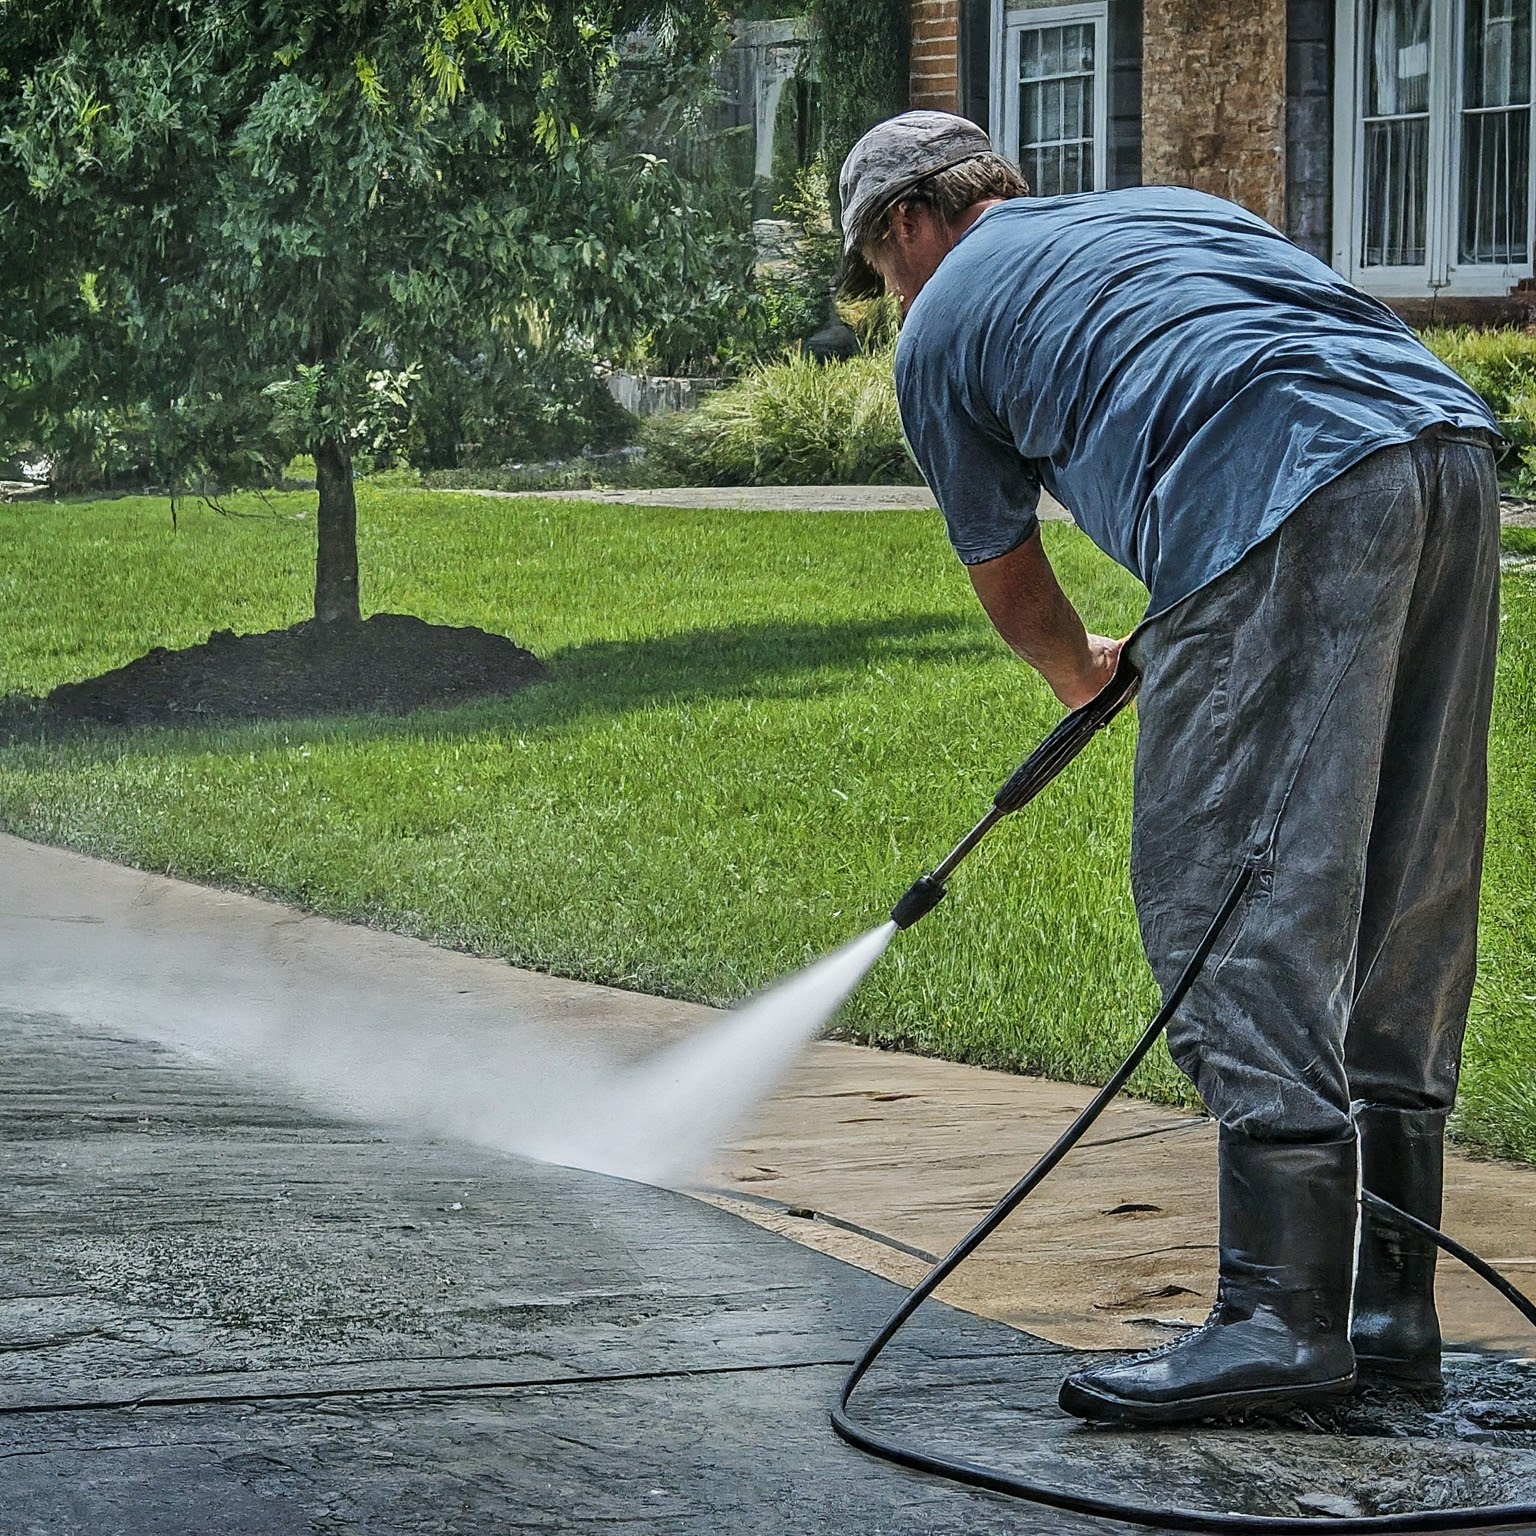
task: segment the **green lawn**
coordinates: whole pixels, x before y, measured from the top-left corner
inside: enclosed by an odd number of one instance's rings
[[[0,750],[0,824],[23,835],[290,900],[567,975],[716,1002],[734,999],[877,921],[908,882],[947,850],[1058,714],[1043,686],[992,637],[932,514],[798,514],[677,512],[363,488],[361,494],[364,606],[507,632],[548,660],[554,680],[508,701],[391,719],[99,736]],[[865,1040],[1092,1082],[1107,1073],[1154,1004],[1125,885],[1133,724],[1128,717],[969,861],[939,912],[897,942],[850,1008],[844,1031]],[[174,530],[163,500],[0,507],[7,628],[0,691],[37,691],[224,628],[259,630],[305,617],[313,558],[312,495],[274,497],[275,516],[224,517],[186,505]],[[1536,1160],[1536,650],[1536,578],[1516,573],[1506,583],[1503,659],[1494,748],[1495,802],[1479,988],[1459,1131],[1471,1146]],[[1067,527],[1045,533],[1067,585],[1095,626],[1122,633],[1139,614],[1139,590]],[[1181,1081],[1160,1054],[1141,1073],[1143,1092],[1177,1096]]]

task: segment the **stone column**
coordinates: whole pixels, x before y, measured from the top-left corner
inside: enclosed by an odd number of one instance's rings
[[[1145,0],[1142,86],[1143,182],[1187,185],[1234,200],[1282,229],[1285,221],[1286,165],[1285,147],[1287,0]]]

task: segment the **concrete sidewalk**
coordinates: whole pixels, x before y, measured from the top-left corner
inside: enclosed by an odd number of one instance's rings
[[[0,1532],[5,1536],[314,1536],[593,1530],[755,1536],[1106,1532],[1116,1527],[968,1490],[860,1455],[833,1436],[825,1416],[843,1373],[900,1297],[889,1282],[679,1193],[532,1162],[509,1151],[544,1115],[580,1113],[589,1070],[714,1019],[711,1012],[522,973],[399,938],[9,840],[0,840],[0,1147]],[[1123,1503],[1309,1518],[1525,1501],[1536,1484],[1536,1365],[1453,1353],[1442,1403],[1372,1392],[1247,1425],[1117,1435],[1077,1424],[1054,1406],[1060,1377],[1091,1357],[949,1307],[928,1307],[898,1339],[854,1405],[861,1422],[924,1450],[1010,1471],[1038,1485]],[[827,1045],[718,1173],[737,1185],[826,1195],[933,1244],[956,1231],[1076,1094],[987,1074]],[[1130,1105],[1103,1135],[1076,1258],[1091,1257],[1104,1201],[1174,1175],[1205,1133],[1197,1123]],[[1059,1233],[1046,1266],[990,1270],[1011,1305],[1058,1313],[1073,1266]],[[898,1248],[801,1215],[796,1232],[862,1243],[881,1264]],[[1112,1224],[1168,1214],[1121,1209]]]
[[[877,511],[937,508],[937,502],[926,485],[823,485],[817,486],[678,487],[654,489],[569,490],[514,492],[470,489],[461,493],[501,498],[543,497],[621,505],[675,508],[824,511]],[[1045,520],[1072,521],[1070,513],[1050,496],[1042,492],[1038,513]]]
[[[6,888],[0,903],[0,1004],[55,1009],[234,1063],[317,1104],[515,1150],[529,1145],[530,1124],[614,1061],[628,1061],[719,1018],[708,1008],[540,975],[257,900],[0,837]],[[1090,1097],[1089,1089],[822,1041],[703,1177],[707,1197],[768,1228],[906,1285],[992,1205]],[[1206,1119],[1123,1098],[1101,1119],[1088,1140],[941,1293],[956,1305],[1078,1348],[1121,1348],[1159,1341],[1170,1325],[1202,1319],[1213,1295],[1214,1133]],[[1451,1157],[1446,1225],[1528,1290],[1536,1288],[1536,1170]],[[1441,1265],[1441,1301],[1449,1340],[1536,1355],[1536,1343],[1514,1310],[1456,1264]]]

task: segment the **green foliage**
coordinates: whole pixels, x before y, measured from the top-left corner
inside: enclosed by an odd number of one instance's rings
[[[410,716],[101,735],[0,747],[0,824],[10,831],[221,884],[266,891],[315,909],[563,974],[712,1002],[731,1001],[861,931],[974,820],[987,796],[1061,714],[1048,692],[991,631],[932,511],[871,514],[689,511],[377,490],[361,484],[367,605],[510,633],[549,663],[552,680],[508,699]],[[844,1015],[843,1032],[870,1042],[1084,1081],[1101,1081],[1156,1005],[1126,885],[1135,717],[1128,712],[1017,823],[1003,827],[973,856],[937,914],[901,938]],[[309,497],[236,498],[226,518],[189,508],[173,533],[163,505],[143,499],[0,508],[0,588],[12,621],[0,635],[0,692],[40,690],[221,629],[262,630],[303,618],[315,538]],[[1490,762],[1491,808],[1480,956],[1457,1133],[1488,1154],[1536,1159],[1536,577],[1511,571],[1505,587]],[[1145,595],[1070,526],[1044,526],[1051,562],[1094,628],[1123,634],[1138,618]],[[1181,1081],[1160,1052],[1136,1076],[1140,1092],[1177,1098]]]
[[[921,483],[902,434],[891,377],[892,355],[886,351],[826,365],[801,354],[761,367],[726,388],[708,396],[692,411],[650,418],[641,432],[650,467],[660,483],[707,484]]]
[[[877,122],[907,108],[909,88],[910,25],[908,5],[902,0],[814,0],[812,8],[816,55],[823,93],[822,104],[829,183],[835,203],[835,179],[846,155],[860,136]]]
[[[1472,386],[1481,395],[1512,441],[1522,448],[1536,443],[1536,333],[1514,329],[1479,329],[1461,326],[1427,329],[1420,334],[1425,345]]]
[[[495,354],[499,363],[548,353],[592,359],[653,331],[681,349],[718,324],[714,311],[744,306],[742,238],[697,204],[665,161],[619,150],[623,130],[666,97],[701,91],[722,18],[716,0],[584,0],[560,6],[510,4],[510,0],[382,0],[336,6],[301,0],[235,7],[184,0],[34,0],[8,9],[0,36],[0,203],[9,229],[0,318],[7,370],[0,378],[0,432],[13,443],[52,447],[72,412],[87,411],[140,435],[116,457],[146,461],[171,485],[258,478],[299,448],[330,439],[369,453],[407,440],[423,382]],[[525,406],[545,380],[528,368],[504,403]]]
[[[793,175],[788,189],[774,210],[777,217],[792,224],[795,236],[788,256],[759,268],[755,286],[761,302],[761,337],[756,350],[759,358],[771,359],[811,335],[829,319],[832,291],[841,259],[841,243],[834,224],[828,197],[827,171],[824,158],[819,155]]]
[[[591,354],[575,347],[532,350],[511,346],[493,335],[482,346],[440,359],[436,371],[423,379],[415,394],[409,460],[424,469],[459,467],[479,468],[561,456],[579,448],[604,449],[632,437],[635,421],[617,406],[596,372]]]

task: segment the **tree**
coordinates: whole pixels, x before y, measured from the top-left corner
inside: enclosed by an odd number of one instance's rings
[[[315,615],[326,624],[359,621],[353,451],[386,435],[412,381],[477,334],[535,347],[575,335],[599,346],[686,310],[689,292],[722,291],[715,235],[665,160],[616,150],[617,133],[662,97],[699,86],[721,22],[716,0],[38,0],[0,3],[0,188],[8,266],[0,416],[56,433],[69,412],[140,413],[145,455],[174,488],[278,466],[297,443],[313,451],[319,496]]]
[[[814,47],[821,82],[825,148],[833,209],[838,209],[837,178],[842,162],[857,140],[878,121],[907,109],[909,102],[909,51],[911,20],[906,0],[811,0]]]

